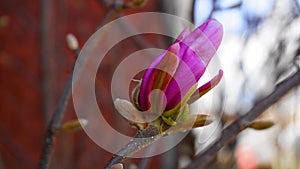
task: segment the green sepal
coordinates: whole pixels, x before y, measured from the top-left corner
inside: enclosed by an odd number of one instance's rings
[[[189,106],[190,105],[186,104],[183,109],[180,113],[178,113],[176,120],[176,122],[183,122],[187,119],[189,112]]]
[[[187,103],[190,98],[197,89],[197,83],[194,85],[193,85],[182,99],[174,108],[167,111],[162,114],[166,117],[169,117],[173,115],[175,115],[182,111],[182,110]]]
[[[165,117],[163,114],[161,117],[162,119],[167,125],[172,126],[176,124],[176,120],[175,122],[171,117]]]
[[[209,115],[201,114],[188,114],[185,120],[183,121],[177,121],[176,125],[174,125],[166,130],[162,133],[164,136],[169,135],[175,132],[181,131],[185,131],[194,128],[206,126],[212,123],[215,119],[215,118]]]

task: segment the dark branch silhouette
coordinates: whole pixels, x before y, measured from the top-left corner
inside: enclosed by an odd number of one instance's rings
[[[245,114],[233,122],[228,126],[222,130],[222,133],[220,137],[204,151],[198,155],[197,154],[187,168],[188,169],[204,169],[210,163],[213,158],[221,148],[233,139],[250,123],[266,110],[268,108],[279,100],[283,96],[295,87],[297,87],[300,83],[300,69],[296,73],[277,85],[277,88],[270,94],[264,98],[259,101]]]

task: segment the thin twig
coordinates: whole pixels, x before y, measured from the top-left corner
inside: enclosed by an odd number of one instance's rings
[[[39,164],[39,169],[45,169],[47,168],[50,157],[52,146],[53,143],[55,130],[60,126],[63,115],[64,112],[70,96],[71,95],[72,79],[72,74],[70,74],[67,81],[65,85],[61,96],[55,111],[52,116],[47,129],[47,132],[40,159]],[[44,90],[45,102],[44,111],[46,115],[45,115],[47,118],[47,112],[49,105],[49,94],[48,90],[49,86],[49,80],[47,76],[47,75],[49,71],[48,63],[46,63],[45,59],[47,58],[45,57],[48,49],[48,45],[49,45],[45,36],[45,32],[47,29],[46,23],[49,19],[49,14],[50,10],[43,11],[48,8],[49,4],[48,5],[47,1],[43,0],[42,3],[43,14],[42,21],[42,33],[41,31],[43,46],[42,54],[43,56],[43,64],[45,75],[45,80],[43,86]]]
[[[114,164],[118,164],[119,163],[128,156],[144,148],[161,138],[162,136],[156,127],[150,125],[145,129],[141,131],[138,132],[135,137],[118,152],[111,158],[104,168],[105,169],[110,169]]]
[[[47,133],[43,147],[43,148],[39,164],[39,169],[47,169],[51,153],[55,132],[61,125],[62,117],[63,119],[63,114],[66,108],[69,99],[71,94],[72,84],[72,80],[73,74],[70,74],[64,86],[61,97],[60,98],[57,106],[51,118],[49,125],[47,129]],[[114,17],[114,15],[120,13],[120,11],[126,8],[122,8],[121,9],[122,5],[128,5],[123,3],[124,2],[120,0],[118,1],[114,1],[118,3],[114,4],[113,4],[112,8],[108,14],[107,12],[107,14],[99,26],[103,26],[109,19]],[[79,53],[79,49],[77,49],[73,51],[77,57]]]
[[[52,116],[49,124],[47,130],[47,132],[45,140],[43,147],[41,156],[38,169],[47,169],[51,154],[51,152],[55,135],[55,131],[60,127],[63,116],[65,110],[71,94],[72,84],[72,78],[73,74],[71,73],[68,78],[65,84],[60,98],[57,106]],[[103,24],[111,17],[112,17],[114,12],[112,13],[108,13],[102,23]],[[79,48],[75,50],[74,51],[76,58],[79,54],[80,49]]]
[[[52,116],[49,124],[47,130],[47,134],[45,139],[44,146],[42,151],[41,158],[39,164],[39,168],[41,169],[45,169],[47,168],[51,153],[52,146],[56,130],[61,126],[61,122],[70,97],[71,95],[72,87],[73,73],[71,73],[68,78],[65,84],[57,106]],[[76,58],[79,56],[80,50],[78,46],[78,42],[75,36],[71,34],[67,36],[66,41],[67,41],[69,48],[73,51]]]
[[[196,156],[194,158],[187,168],[188,169],[204,169],[211,161],[220,149],[234,138],[252,121],[265,111],[269,107],[275,103],[283,96],[295,87],[297,87],[300,83],[300,69],[295,74],[291,76],[278,85],[276,89],[270,94],[261,100],[250,110],[245,114],[225,128],[222,132],[221,136],[203,152]]]
[[[50,123],[47,130],[47,135],[45,139],[44,145],[39,165],[39,169],[45,169],[47,168],[50,156],[54,138],[55,134],[55,131],[60,127],[62,118],[68,102],[69,98],[71,94],[72,84],[72,74],[70,74],[64,86],[62,93],[55,111],[52,116]]]

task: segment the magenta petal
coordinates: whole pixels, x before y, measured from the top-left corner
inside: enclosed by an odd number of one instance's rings
[[[190,34],[190,32],[189,28],[185,28],[178,36],[174,43],[176,43],[181,41]]]
[[[223,34],[223,29],[221,23],[214,19],[209,19],[199,27],[197,28],[185,38],[184,38],[182,42],[195,52],[202,59],[204,64],[207,65],[215,53],[221,42]]]
[[[189,101],[189,105],[190,104],[196,101],[197,100],[212,89],[213,88],[219,83],[223,75],[223,71],[221,70],[220,69],[218,75],[217,75],[212,79],[197,89],[197,90],[191,97]]]
[[[162,53],[162,54],[155,58],[155,60],[151,63],[149,67],[145,72],[143,76],[141,86],[140,88],[139,103],[142,110],[147,110],[149,107],[148,100],[146,94],[152,87],[150,83],[151,78],[150,78],[153,71],[154,71],[154,67],[159,64],[163,57],[167,52],[168,51],[166,51]]]
[[[178,68],[176,66],[176,71],[173,75],[173,79],[167,85],[164,85],[164,89],[167,99],[167,105],[166,110],[171,109],[179,103],[182,98],[194,84],[196,84],[205,71],[206,67],[211,59],[215,53],[221,42],[223,34],[223,29],[221,24],[217,20],[213,19],[209,19],[203,24],[192,32],[190,32],[187,28],[183,31],[180,34],[173,45],[167,50],[156,58],[151,64],[145,73],[142,81],[139,100],[140,106],[142,110],[147,110],[150,106],[149,99],[149,95],[155,83],[164,80],[155,78],[163,78],[156,75],[155,70],[156,66],[160,65],[160,63],[167,54],[168,51],[171,51],[177,55],[179,61]],[[217,77],[216,76],[216,80],[220,80],[221,75]]]
[[[205,92],[205,93],[211,89],[218,84],[221,79],[223,75],[223,71],[221,70],[219,70],[218,76],[217,74],[212,80],[211,78],[211,80],[200,87],[199,87],[197,92],[200,94]]]
[[[150,65],[146,71],[143,77],[141,86],[140,91],[139,100],[141,109],[144,111],[148,110],[150,107],[149,96],[155,85],[156,84],[161,82],[162,84],[165,79],[159,79],[161,78],[157,77],[157,71],[159,70],[165,72],[167,72],[169,75],[174,76],[173,75],[177,69],[179,62],[178,64],[179,61],[177,57],[179,53],[180,47],[178,43],[174,43],[174,44],[170,46],[167,50],[157,57]],[[168,86],[160,86],[166,89],[163,90],[166,90]],[[168,82],[166,85],[170,84]],[[167,62],[170,61],[172,62]]]
[[[183,60],[181,61],[187,66],[180,65],[175,75],[176,82],[175,79],[171,82],[166,93],[168,99],[167,110],[170,109],[179,103],[181,99],[194,84],[198,81],[205,71],[207,65],[215,53],[220,44],[222,37],[223,31],[222,26],[219,22],[214,19],[210,19],[202,25],[186,36],[187,29],[185,30],[179,35],[178,40],[181,40],[180,45],[180,53],[179,57]],[[192,71],[193,76],[190,75]],[[185,38],[181,38],[185,36]]]
[[[169,85],[166,94],[168,100],[167,109],[168,110],[177,105],[180,101],[185,95],[188,91],[200,78],[203,74],[205,70],[205,66],[201,60],[200,57],[195,54],[193,50],[187,49],[185,53],[185,55],[190,56],[188,57],[184,57],[178,69],[175,74],[174,78]]]

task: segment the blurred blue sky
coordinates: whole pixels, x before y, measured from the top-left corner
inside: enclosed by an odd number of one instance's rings
[[[227,9],[241,2],[240,0],[217,0],[217,6],[223,10],[219,10],[212,15],[212,17],[218,19],[224,25],[225,31],[233,33],[243,33],[247,27],[246,18],[262,18],[268,15],[271,11],[275,1],[273,0],[242,0],[241,8]],[[204,22],[209,16],[213,8],[213,0],[196,0],[195,9],[195,22],[197,26]]]

